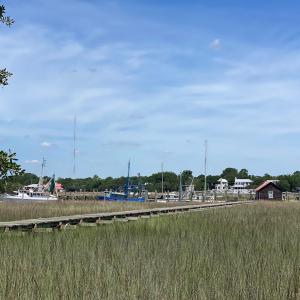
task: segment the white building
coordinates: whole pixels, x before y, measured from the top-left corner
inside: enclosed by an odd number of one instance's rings
[[[221,178],[218,180],[218,184],[215,185],[215,190],[218,192],[222,192],[226,190],[228,190],[228,181],[225,179]]]
[[[254,182],[252,180],[248,179],[241,179],[235,178],[235,181],[233,186],[232,187],[233,191],[236,192],[247,193],[251,191],[247,188]]]

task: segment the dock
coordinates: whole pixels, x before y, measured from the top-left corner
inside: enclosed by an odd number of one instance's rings
[[[33,231],[39,232],[44,230],[46,232],[54,230],[74,229],[78,226],[95,226],[103,224],[109,224],[116,221],[121,222],[133,221],[142,218],[158,217],[158,216],[175,214],[198,211],[202,211],[208,209],[220,208],[225,207],[229,207],[254,203],[254,201],[237,201],[233,202],[211,203],[192,205],[186,205],[171,207],[158,208],[138,210],[115,212],[97,213],[78,215],[43,218],[4,222],[0,222],[0,232],[21,231]]]

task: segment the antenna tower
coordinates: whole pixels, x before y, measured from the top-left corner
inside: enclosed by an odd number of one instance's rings
[[[73,176],[75,180],[76,176],[76,137],[77,139],[76,133],[77,135],[76,128],[77,122],[76,113],[74,116],[74,124],[73,141]]]
[[[204,188],[204,200],[206,200],[207,184],[207,140],[205,140],[205,153],[204,168],[205,173]]]

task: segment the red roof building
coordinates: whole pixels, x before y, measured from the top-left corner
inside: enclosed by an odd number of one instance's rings
[[[64,191],[64,188],[62,184],[57,182],[56,181],[55,188],[57,192],[61,192]]]
[[[256,189],[256,200],[282,200],[282,189],[278,186],[276,181],[268,180],[267,180],[258,187]]]

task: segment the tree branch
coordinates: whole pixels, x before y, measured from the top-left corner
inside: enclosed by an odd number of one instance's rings
[[[14,20],[8,16],[5,16],[5,9],[4,5],[0,5],[0,22],[1,22],[10,27],[14,22]]]

